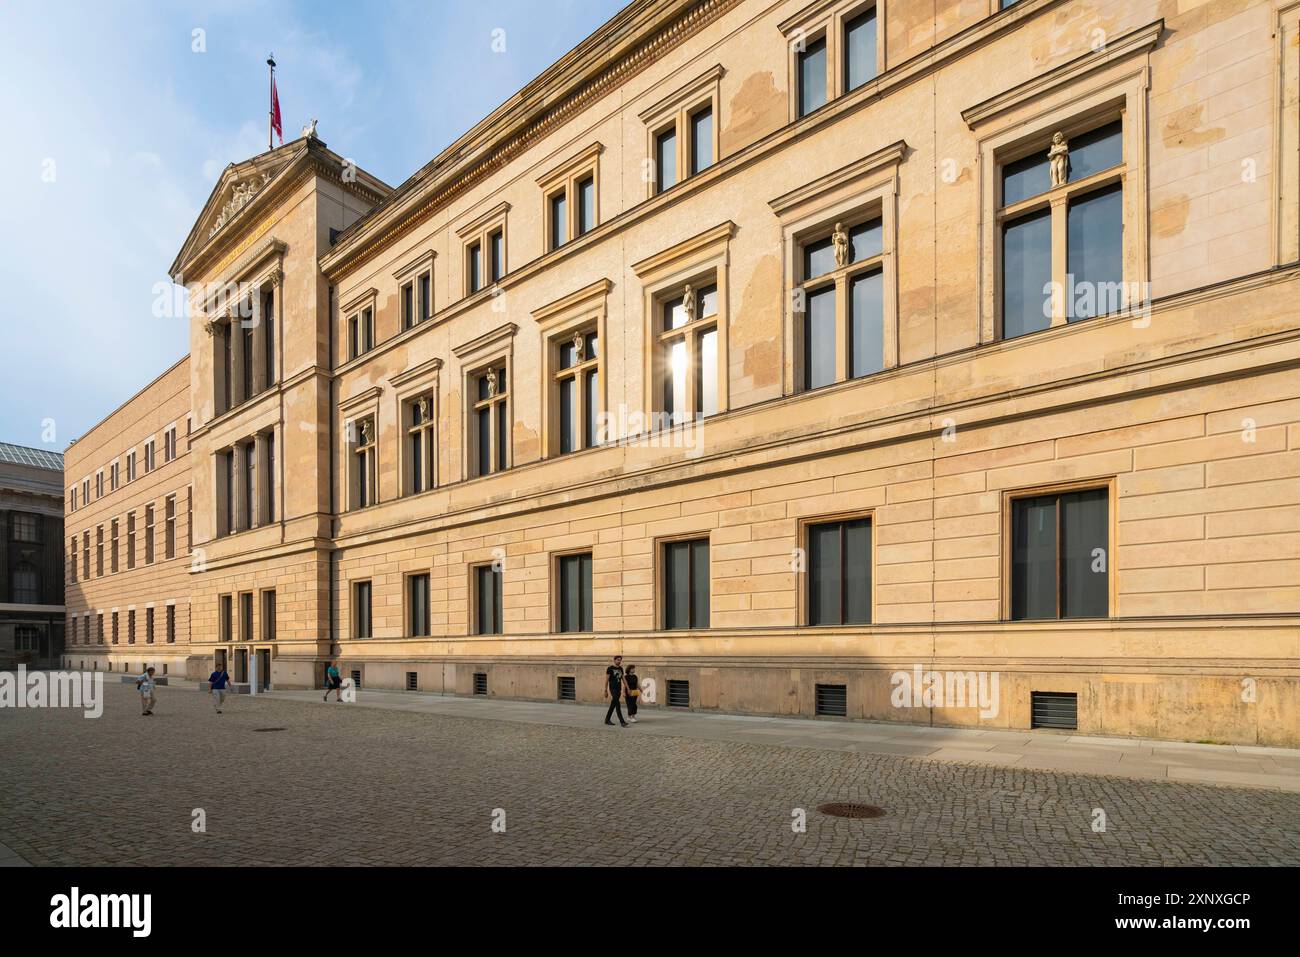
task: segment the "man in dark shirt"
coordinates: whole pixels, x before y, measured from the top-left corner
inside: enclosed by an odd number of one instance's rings
[[[218,663],[215,669],[209,677],[210,693],[217,714],[221,714],[224,701],[227,691],[227,687],[230,677],[222,664]]]
[[[605,697],[612,699],[605,718],[605,724],[612,725],[611,715],[617,713],[620,725],[625,728],[629,725],[624,718],[620,703],[622,697],[626,691],[624,672],[622,666],[622,656],[614,656],[613,665],[607,668],[607,680],[605,692]]]

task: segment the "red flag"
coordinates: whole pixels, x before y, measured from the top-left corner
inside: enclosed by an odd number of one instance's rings
[[[271,126],[276,135],[279,137],[282,144],[283,142],[281,115],[276,86],[274,78],[272,75],[271,84]]]

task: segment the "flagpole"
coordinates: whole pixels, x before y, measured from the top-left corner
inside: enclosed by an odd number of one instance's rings
[[[276,64],[271,53],[266,61],[269,67],[268,110],[268,150],[274,149],[273,136],[274,114],[274,71]]]

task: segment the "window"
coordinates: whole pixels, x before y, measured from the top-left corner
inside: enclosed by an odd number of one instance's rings
[[[372,586],[370,581],[353,582],[352,593],[353,637],[359,639],[372,638]],[[415,621],[413,615],[412,620],[413,626]]]
[[[165,502],[164,549],[164,559],[171,559],[175,557],[176,499],[174,495],[166,498]]]
[[[223,642],[231,642],[233,638],[232,595],[222,595],[219,599],[219,640]]]
[[[253,596],[250,591],[239,595],[240,621],[239,641],[248,642],[254,640],[253,621],[254,606],[253,601]]]
[[[563,632],[590,632],[592,628],[592,554],[582,554],[559,556],[558,563],[558,631]]]
[[[85,581],[90,579],[90,532],[87,530],[83,532],[82,545],[82,577]]]
[[[353,422],[352,459],[352,508],[362,508],[372,505],[377,501],[376,491],[376,454],[374,417],[368,417]]]
[[[475,293],[483,288],[482,243],[476,242],[466,248],[467,267],[467,288],[469,293]]]
[[[504,230],[498,230],[489,235],[490,260],[489,281],[494,283],[500,280],[505,273],[506,268]]]
[[[807,526],[807,624],[812,625],[870,624],[872,618],[872,527],[869,517],[850,520],[818,523]]]
[[[103,471],[101,470],[96,473],[95,481],[96,487],[95,495],[97,500],[104,495],[104,478]]]
[[[719,159],[717,129],[720,98],[720,81],[725,72],[721,65],[716,65],[687,84],[638,114],[647,131],[647,154],[650,160],[650,169],[645,177],[651,195],[662,192],[714,165]]]
[[[661,388],[661,410],[673,425],[698,417],[712,415],[718,411],[718,288],[715,282],[698,287],[688,284],[676,295],[660,303],[661,324],[658,333],[658,346]]]
[[[113,519],[110,524],[110,573],[116,573],[119,571],[119,520]]]
[[[844,50],[845,90],[851,91],[877,75],[877,12],[875,6],[871,7],[846,22],[844,26]]]
[[[145,564],[152,564],[154,561],[154,535],[155,523],[154,521],[155,511],[154,505],[150,504],[145,506],[145,525],[144,529],[145,541]]]
[[[168,644],[176,642],[176,610],[174,605],[166,605],[166,640]]]
[[[825,36],[806,43],[803,49],[797,52],[798,74],[798,116],[805,116],[824,105],[828,101],[827,88],[828,50]]]
[[[418,297],[418,322],[424,322],[431,318],[432,314],[432,272],[425,272],[419,276],[417,281]]]
[[[264,366],[263,370],[264,388],[276,383],[275,317],[274,290],[261,290],[261,310]]]
[[[256,523],[257,482],[256,453],[255,442],[250,441],[241,444],[240,453],[242,468],[242,496],[240,512],[241,529],[252,529]]]
[[[11,588],[14,604],[41,604],[40,581],[35,565],[24,561],[16,564],[11,574]]]
[[[431,489],[434,484],[434,441],[436,434],[432,398],[426,394],[405,405],[406,425],[406,494],[417,494]]]
[[[110,491],[115,491],[119,485],[119,463],[115,461],[110,466]]]
[[[136,513],[133,511],[127,514],[126,557],[126,566],[128,570],[134,569],[136,561]]]
[[[156,466],[155,441],[151,438],[144,443],[144,469],[146,474],[153,471]]]
[[[473,394],[471,444],[471,477],[488,475],[508,468],[511,425],[507,387],[506,366],[495,365],[471,377]]]
[[[136,644],[136,613],[134,609],[129,609],[127,613],[127,644]]]
[[[414,280],[403,285],[400,290],[401,326],[403,330],[411,328],[415,322],[415,306],[414,302],[415,288]]]
[[[1116,120],[1075,134],[1058,128],[1046,141],[1038,139],[1003,152],[1000,170],[1000,202],[997,216],[1001,237],[1001,330],[1003,338],[1013,338],[1051,327],[1116,311],[1125,307],[1123,240],[1124,236],[1123,177],[1125,172],[1122,121]]]
[[[663,546],[663,627],[667,630],[709,628],[710,606],[709,544],[707,539],[669,542]]]
[[[265,468],[263,474],[263,485],[261,501],[264,518],[263,525],[275,521],[276,509],[275,481],[276,477],[275,443],[275,432],[272,430],[261,434],[265,453]]]
[[[583,235],[595,228],[597,221],[597,199],[596,184],[594,176],[587,176],[579,181],[575,189],[576,195],[576,206],[575,227],[577,235]]]
[[[802,243],[802,308],[800,341],[802,354],[800,388],[811,389],[880,371],[885,365],[883,242],[882,220],[877,217],[846,226],[837,222],[831,232]]]
[[[503,603],[502,586],[502,571],[494,564],[477,566],[473,569],[474,581],[474,621],[475,633],[479,635],[495,635],[503,633],[502,622]]]
[[[554,373],[558,414],[558,452],[562,454],[593,447],[597,442],[600,407],[599,390],[599,348],[597,331],[577,331],[569,339],[556,343],[558,372]]]
[[[41,542],[40,529],[40,517],[34,514],[14,511],[11,515],[11,540],[17,542],[24,542],[37,543]]]
[[[712,106],[706,106],[691,114],[689,123],[690,135],[689,147],[691,160],[689,169],[691,176],[702,172],[714,163],[713,137],[714,133]]]
[[[105,639],[104,616],[102,612],[99,612],[96,617],[96,636],[98,644],[103,645]]]
[[[430,578],[427,573],[408,576],[408,623],[411,636],[428,636],[430,632]],[[366,583],[366,627],[369,632],[369,608],[370,592],[369,583]]]
[[[550,197],[549,202],[548,218],[551,227],[549,248],[554,249],[563,245],[567,241],[568,230],[567,193],[561,191]]]
[[[164,463],[170,462],[176,458],[177,452],[177,438],[175,426],[169,426],[164,433]]]
[[[146,620],[146,643],[151,644],[155,642],[155,609],[151,606],[146,608],[145,616]]]
[[[77,581],[78,549],[77,536],[73,535],[70,542],[69,561],[69,582],[74,585]]]
[[[355,358],[371,350],[374,345],[374,325],[372,308],[366,308],[351,317],[348,323],[349,358]]]
[[[677,172],[677,131],[674,125],[657,134],[655,138],[656,186],[656,191],[661,192],[675,185],[678,181]]]
[[[96,577],[102,577],[104,573],[104,530],[102,525],[96,527]]]
[[[119,644],[119,614],[116,610],[111,613],[111,641],[114,645]]]
[[[277,633],[276,627],[277,621],[276,591],[272,590],[264,590],[261,594],[262,601],[261,630],[261,640],[266,641],[276,641]]]
[[[81,501],[83,505],[88,505],[90,501],[90,480],[87,478],[82,481]]]
[[[471,295],[499,281],[507,271],[506,248],[506,216],[510,207],[508,203],[502,203],[457,229],[457,234],[464,243],[465,256],[464,271],[464,285],[465,295]]]
[[[1012,620],[1083,618],[1100,618],[1109,616],[1109,489],[1093,488],[1075,491],[1016,497],[1010,503],[1011,541],[1010,610]]]
[[[136,453],[132,451],[127,453],[126,458],[126,481],[129,483],[135,480],[136,476]],[[146,471],[148,471],[148,467],[146,463]]]

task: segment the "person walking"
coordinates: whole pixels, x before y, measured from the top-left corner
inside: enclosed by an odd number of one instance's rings
[[[636,665],[630,663],[626,668],[624,678],[626,690],[627,711],[629,723],[637,723],[638,702],[640,695],[639,680],[635,672]]]
[[[155,690],[156,684],[154,678],[155,670],[154,666],[148,666],[137,681],[137,688],[141,696],[142,716],[148,716],[153,714],[153,708],[156,703]]]
[[[607,682],[605,692],[605,696],[612,699],[605,718],[605,724],[612,725],[611,716],[617,713],[620,725],[624,728],[628,727],[628,723],[624,718],[620,704],[621,698],[627,690],[622,662],[622,656],[615,656],[612,665],[607,668]]]
[[[213,699],[215,709],[217,714],[222,714],[222,708],[227,691],[227,687],[230,677],[223,664],[218,663],[208,680],[210,687],[210,695]]]
[[[336,702],[341,701],[341,675],[339,670],[333,661],[327,662],[326,677],[326,688],[323,700],[328,702],[330,690],[336,691]]]

